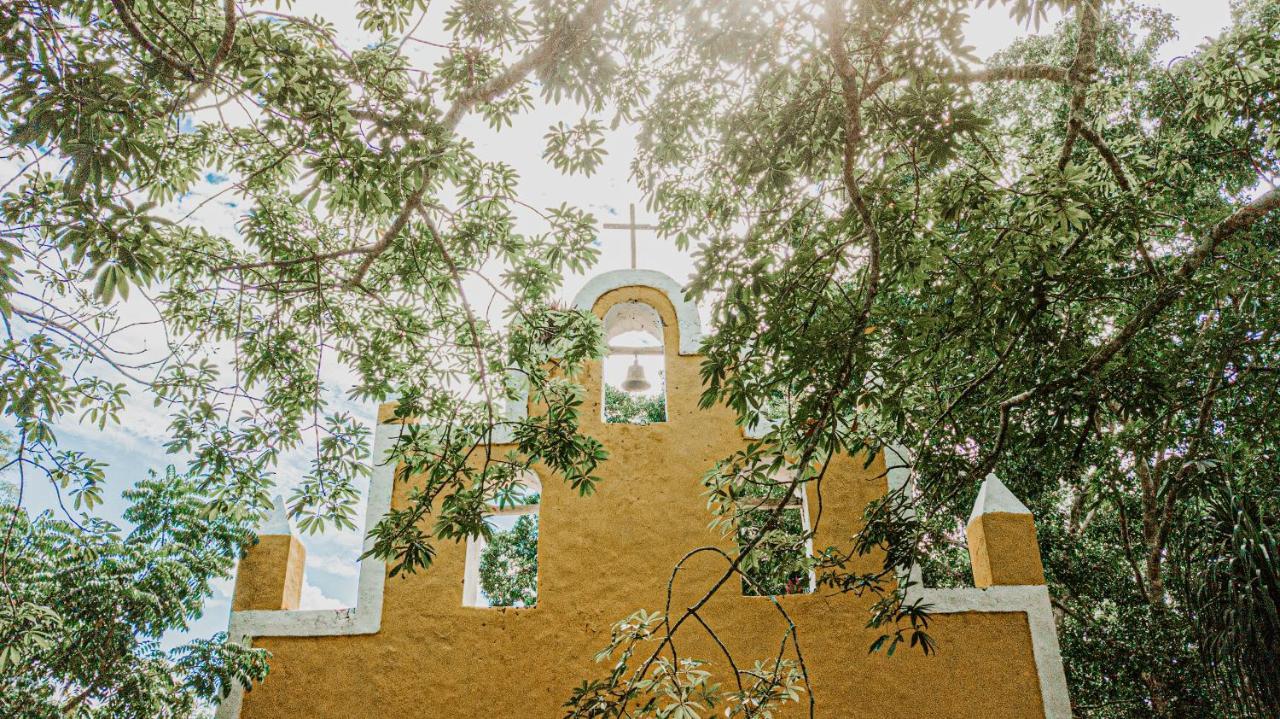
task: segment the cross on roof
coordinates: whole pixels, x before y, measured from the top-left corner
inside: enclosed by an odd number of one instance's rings
[[[655,230],[659,229],[656,225],[644,224],[636,224],[636,208],[634,203],[630,203],[629,208],[629,212],[630,218],[628,223],[606,223],[601,226],[605,229],[624,229],[629,230],[630,235],[631,257],[631,269],[637,269],[637,241],[636,230]]]

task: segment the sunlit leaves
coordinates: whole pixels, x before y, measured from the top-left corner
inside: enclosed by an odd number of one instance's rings
[[[8,600],[0,605],[0,669],[9,680],[0,694],[0,710],[11,717],[62,714],[68,697],[81,696],[81,700],[102,715],[128,715],[141,710],[150,715],[189,716],[198,703],[218,700],[232,687],[231,681],[260,681],[266,673],[266,652],[226,642],[225,634],[182,644],[167,652],[156,647],[162,636],[199,615],[213,583],[232,567],[247,536],[247,523],[223,517],[211,518],[192,478],[179,475],[171,468],[162,476],[145,477],[125,493],[127,530],[81,515],[82,525],[44,513],[33,517],[11,504],[0,505],[8,535],[6,556]],[[65,462],[85,464],[82,456],[67,456]]]
[[[443,25],[446,30],[450,31],[461,44],[473,44],[506,48],[528,37],[528,23],[523,17],[524,7],[509,0],[463,0],[452,5],[445,14]]]
[[[357,17],[362,27],[381,35],[388,35],[400,33],[407,29],[415,13],[425,12],[428,4],[425,0],[393,0],[389,2],[374,2],[368,1],[360,2]]]
[[[0,9],[0,115],[7,157],[27,166],[3,187],[1,257],[0,409],[14,421],[14,464],[55,489],[67,518],[84,523],[85,542],[113,539],[121,530],[90,521],[110,491],[100,461],[59,447],[55,427],[78,420],[101,431],[122,423],[126,396],[148,396],[166,418],[164,448],[181,456],[200,495],[202,522],[253,521],[281,486],[288,487],[289,513],[303,531],[356,529],[355,508],[372,458],[369,427],[339,410],[332,375],[344,376],[347,395],[369,406],[401,397],[406,430],[390,457],[426,485],[409,492],[409,506],[371,529],[373,552],[399,573],[429,566],[435,541],[482,535],[490,506],[510,501],[524,471],[538,462],[582,494],[593,492],[605,454],[600,444],[577,433],[582,392],[573,379],[582,360],[599,355],[600,328],[590,313],[551,307],[566,272],[585,272],[597,258],[595,217],[574,207],[535,208],[520,200],[520,179],[511,163],[479,154],[462,118],[477,113],[496,129],[512,128],[532,105],[535,84],[548,97],[572,97],[589,113],[600,112],[616,68],[600,35],[605,5],[467,0],[442,8],[417,0],[359,3],[355,13],[367,37],[350,48],[328,20],[236,4],[229,36],[223,3],[17,3]],[[218,640],[188,646],[178,658],[185,680],[164,663],[171,709],[181,715],[192,691],[202,696],[261,674],[261,658]],[[591,172],[604,152],[598,122],[582,121],[548,164],[563,172]],[[164,690],[122,700],[119,716],[152,716]],[[148,314],[143,350],[117,333],[123,319]],[[489,317],[471,285],[486,284],[514,327]],[[506,415],[527,394],[548,410],[526,421]],[[189,532],[167,538],[174,551],[196,551],[208,542]],[[144,636],[152,618],[129,616],[112,622]],[[412,61],[419,46],[437,47],[439,64]],[[286,462],[300,452],[307,464],[295,474]],[[47,630],[61,643],[67,628],[50,622]],[[107,569],[85,561],[83,577]],[[168,575],[197,591],[199,580]],[[118,677],[104,677],[104,689],[118,689]],[[501,438],[515,446],[489,452]]]
[[[169,416],[167,448],[188,458],[207,518],[250,520],[280,484],[291,486],[290,510],[304,530],[349,526],[368,452],[368,429],[336,412],[328,371],[349,370],[349,395],[368,405],[399,397],[393,453],[409,500],[371,530],[372,552],[397,574],[429,567],[438,542],[485,534],[488,508],[510,499],[524,471],[537,464],[584,495],[597,488],[604,447],[578,433],[581,361],[600,355],[600,324],[579,310],[551,306],[565,272],[586,272],[597,257],[595,217],[577,207],[532,207],[520,200],[521,178],[510,161],[481,152],[462,118],[472,112],[502,131],[524,121],[536,91],[552,103],[577,102],[545,135],[544,160],[559,172],[591,174],[602,162],[604,113],[640,123],[634,174],[668,236],[697,252],[691,297],[710,302],[716,332],[705,344],[703,407],[726,403],[746,426],[771,421],[768,438],[735,458],[706,487],[720,528],[733,528],[750,476],[784,456],[825,461],[902,442],[916,454],[917,516],[896,496],[870,507],[864,531],[843,547],[818,549],[824,589],[871,594],[875,648],[928,650],[927,608],[909,602],[896,580],[920,557],[944,556],[925,570],[950,579],[965,575],[955,519],[967,516],[975,464],[995,446],[1002,401],[1055,378],[1065,384],[1008,416],[999,470],[1037,513],[1071,660],[1087,661],[1099,639],[1191,657],[1184,616],[1130,571],[1131,552],[1151,552],[1151,567],[1169,560],[1137,514],[1159,506],[1153,526],[1194,527],[1201,510],[1183,500],[1242,459],[1275,466],[1275,221],[1262,222],[1218,248],[1195,276],[1181,277],[1178,262],[1201,237],[1278,169],[1276,4],[1241,2],[1237,29],[1183,62],[1159,63],[1154,53],[1173,25],[1159,14],[1106,2],[1096,72],[1077,120],[1098,139],[1067,133],[1069,89],[1057,82],[954,83],[955,73],[973,68],[965,0],[837,2],[862,104],[852,118],[830,58],[827,3],[631,3],[464,0],[425,17],[421,0],[359,3],[358,20],[374,39],[349,49],[326,20],[246,10],[224,63],[204,78],[222,29],[219,3],[130,3],[164,53],[138,45],[106,3],[6,4],[0,28],[0,125],[13,158],[47,157],[4,189],[0,313],[9,332],[0,346],[0,401],[22,455],[80,516],[105,496],[100,465],[58,448],[55,427],[68,420],[106,429],[123,417],[119,368]],[[583,712],[623,707],[681,717],[725,710],[758,716],[799,697],[793,666],[765,661],[735,677],[699,658],[689,663],[652,664],[637,684],[614,672],[575,696]],[[172,356],[143,376],[99,334],[125,307],[154,307]],[[1071,20],[1052,35],[1023,41],[987,64],[1069,66],[1078,38]],[[255,667],[218,641],[179,659],[204,673],[183,684],[208,692]],[[1096,373],[1078,370],[1156,295],[1180,297]],[[29,629],[23,659],[66,629],[28,606],[13,616]],[[1051,12],[1081,7],[1063,0],[1005,2],[1014,20],[1035,26]],[[495,321],[464,293],[487,284],[513,326]],[[662,619],[644,615],[619,630],[624,643],[652,640]],[[1206,686],[1169,668],[1183,661],[1141,663],[1197,697]],[[879,237],[880,281],[866,318],[873,223]],[[796,544],[794,531],[753,533],[762,549]],[[438,63],[414,68],[404,47],[427,43]],[[526,392],[539,412],[527,419],[503,415]],[[283,457],[303,449],[309,460],[296,477],[280,469]],[[868,210],[853,208],[843,170],[846,160]],[[1132,697],[1101,688],[1096,704],[1126,707]],[[1138,458],[1149,462],[1155,491],[1139,491]],[[108,543],[122,531],[94,524],[85,536]],[[226,227],[201,226],[200,213],[228,215]],[[806,465],[803,485],[829,481]],[[143,701],[122,714],[153,716]],[[489,451],[500,432],[515,443]]]
[[[1037,79],[978,81],[963,27],[968,2],[803,3],[785,6],[761,2],[715,7],[665,2],[646,5],[628,49],[653,78],[628,105],[642,123],[635,171],[671,237],[698,246],[691,294],[710,301],[717,331],[704,346],[702,407],[726,403],[746,426],[759,426],[769,406],[780,407],[762,444],[780,454],[854,454],[897,442],[911,451],[915,493],[871,504],[864,529],[845,546],[818,549],[822,587],[871,596],[875,651],[931,650],[927,607],[911,601],[899,580],[922,560],[928,582],[969,583],[962,528],[985,459],[1035,508],[1053,591],[1066,616],[1068,673],[1088,705],[1122,707],[1141,701],[1205,713],[1206,673],[1191,653],[1187,611],[1158,588],[1171,572],[1199,572],[1168,558],[1167,533],[1192,530],[1200,514],[1187,496],[1229,465],[1203,463],[1262,451],[1274,465],[1274,371],[1240,375],[1234,367],[1277,363],[1276,323],[1274,216],[1220,246],[1189,282],[1181,264],[1215,224],[1273,185],[1280,170],[1276,149],[1277,8],[1273,2],[1241,2],[1233,30],[1189,57],[1168,64],[1156,54],[1173,29],[1164,13],[1117,2],[1102,3],[1097,65],[1072,131],[1069,83]],[[1065,11],[1066,21],[987,60],[987,68],[1071,67],[1079,44],[1078,3],[1021,0],[1004,4],[1015,21],[1036,27],[1054,11]],[[748,448],[707,477],[711,506],[720,522],[733,515],[752,456]],[[842,13],[847,31],[838,39],[854,68],[855,111],[851,111],[831,55],[828,13]],[[1179,296],[1104,363],[1089,362],[1157,297]],[[1096,659],[1119,649],[1136,656],[1133,673],[1117,683]],[[878,284],[866,323],[860,311],[870,286],[870,221],[878,229]],[[1005,402],[1035,388],[1044,394],[1012,409]],[[1239,713],[1219,696],[1215,716]],[[1274,493],[1274,476],[1254,480]],[[857,211],[852,183],[868,209]]]
[[[324,531],[327,522],[340,531],[355,529],[354,506],[360,495],[356,480],[369,475],[370,454],[367,443],[368,429],[347,415],[337,414],[325,418],[324,426],[314,428],[320,437],[316,443],[316,452],[309,471],[295,488],[289,500],[291,508],[290,516],[296,519],[299,531],[313,533]]]
[[[642,609],[613,625],[609,644],[595,655],[598,663],[612,663],[607,676],[584,682],[574,690],[566,705],[568,718],[583,719],[590,717],[652,717],[656,719],[696,719],[715,716],[772,718],[784,712],[789,704],[800,703],[806,691],[803,670],[795,660],[778,657],[754,661],[750,666],[739,660],[736,667],[718,665],[710,661],[691,657],[671,658],[647,651],[663,641],[668,618]]]
[[[569,173],[593,174],[605,155],[603,127],[600,123],[594,120],[583,119],[571,127],[560,121],[552,126],[544,137],[546,148],[543,153],[544,159],[550,160],[556,169]]]

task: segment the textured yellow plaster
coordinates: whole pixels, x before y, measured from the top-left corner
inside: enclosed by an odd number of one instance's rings
[[[377,413],[377,422],[380,424],[387,423],[393,420],[395,411],[397,407],[398,403],[393,401],[384,403],[379,405]]]
[[[1044,585],[1045,577],[1032,515],[996,512],[980,515],[973,519],[967,527],[967,538],[975,586],[982,588],[1005,585]]]
[[[244,557],[240,559],[232,605],[233,611],[256,609],[267,610],[298,609],[305,562],[305,549],[295,536],[283,535],[261,535],[257,543],[247,548]]]
[[[616,302],[644,301],[656,308],[664,320],[669,422],[646,426],[604,424],[601,419],[599,362],[586,366],[582,429],[602,441],[610,453],[597,493],[585,499],[540,468],[539,606],[525,609],[487,609],[462,606],[465,543],[438,543],[435,563],[428,571],[387,579],[381,630],[373,636],[260,638],[253,643],[272,651],[270,677],[243,698],[245,719],[452,717],[545,718],[563,717],[563,703],[584,678],[606,676],[612,664],[593,662],[593,655],[607,642],[611,625],[638,609],[661,610],[671,568],[688,549],[707,544],[733,545],[710,530],[700,477],[712,464],[746,442],[726,407],[698,410],[700,357],[678,355],[674,308],[662,293],[634,286],[605,294],[594,309],[600,317]],[[778,598],[795,623],[811,680],[817,716],[846,718],[1033,719],[1044,716],[1028,625],[1023,613],[969,613],[934,616],[928,629],[939,644],[939,653],[929,658],[903,648],[892,658],[866,651],[878,633],[866,628],[870,599],[822,591]],[[767,598],[743,597],[732,582],[700,612],[743,665],[774,657],[788,626]],[[814,546],[847,545],[867,503],[887,491],[883,457],[864,468],[861,459],[841,457],[833,461],[823,488],[823,517]],[[673,608],[689,607],[724,570],[723,562],[706,553],[691,560],[675,582]],[[716,645],[696,630],[680,639],[680,655],[707,658],[722,685],[733,683]],[[405,506],[409,484],[396,484],[392,506]],[[807,716],[807,705],[787,716]],[[868,557],[864,568],[872,568],[879,558]]]

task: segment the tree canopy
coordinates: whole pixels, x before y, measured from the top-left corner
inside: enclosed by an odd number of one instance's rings
[[[537,602],[537,555],[538,521],[537,515],[520,515],[510,529],[492,532],[481,553],[479,569],[480,587],[491,606],[533,607]]]
[[[982,477],[993,470],[1035,511],[1077,715],[1095,717],[1271,715],[1280,703],[1280,573],[1275,536],[1280,499],[1280,273],[1277,176],[1280,118],[1280,5],[1240,0],[1223,36],[1171,64],[1157,54],[1172,32],[1168,15],[1121,0],[1009,0],[1000,4],[1021,22],[1061,21],[982,64],[963,43],[968,0],[661,2],[465,0],[440,9],[419,0],[362,0],[358,21],[378,41],[347,47],[329,23],[250,1],[15,0],[0,7],[0,123],[4,155],[21,168],[0,186],[0,404],[13,440],[3,467],[17,472],[17,504],[28,481],[49,481],[72,505],[58,518],[6,507],[3,703],[35,697],[44,712],[95,716],[182,715],[234,676],[261,676],[261,656],[216,641],[164,658],[147,642],[190,617],[210,578],[228,570],[242,528],[268,506],[281,454],[306,446],[315,460],[288,499],[290,515],[304,531],[350,526],[369,457],[368,432],[323,392],[325,368],[342,367],[357,401],[396,400],[405,427],[388,458],[420,481],[409,502],[370,530],[393,573],[429,570],[435,542],[485,534],[485,518],[538,462],[586,495],[606,452],[578,429],[577,367],[603,351],[598,321],[554,302],[562,277],[593,264],[596,219],[579,207],[537,207],[521,199],[518,167],[481,157],[462,120],[472,115],[499,129],[526,125],[537,102],[569,102],[582,117],[545,128],[545,162],[564,173],[592,173],[611,124],[637,129],[633,174],[668,238],[697,252],[689,296],[711,307],[713,331],[703,346],[704,404],[727,403],[746,425],[772,418],[767,436],[709,468],[704,479],[716,525],[736,532],[747,490],[786,473],[776,520],[805,483],[823,484],[830,458],[900,445],[910,450],[911,489],[872,506],[861,534],[806,561],[824,591],[872,592],[877,648],[928,647],[928,608],[907,604],[898,576],[918,560],[931,583],[968,581],[958,529]],[[568,706],[579,717],[715,706],[753,717],[782,702],[822,702],[807,690],[798,651],[718,680],[703,657],[673,666],[661,654],[679,632],[700,631],[690,612],[645,609],[619,624],[609,641],[614,671],[586,681]],[[167,448],[184,459],[184,471],[133,489],[132,531],[91,521],[104,492],[101,460],[60,445],[58,424],[78,418],[105,427],[140,398],[168,412]],[[210,228],[180,202],[208,174],[225,174],[234,226]],[[142,322],[164,337],[159,357],[139,359],[119,339]],[[155,598],[116,597],[124,561],[159,583]],[[766,531],[728,555],[711,595],[740,576]],[[499,409],[525,392],[546,411],[516,421]],[[92,622],[127,609],[132,633],[104,636]],[[494,318],[468,292],[480,282],[505,310]],[[82,570],[51,578],[44,571],[88,550]],[[847,558],[883,551],[883,567],[857,573]],[[177,552],[198,561],[190,576],[167,572]],[[434,65],[415,66],[406,45],[431,46]],[[95,587],[91,606],[63,601],[83,586]],[[97,674],[68,648],[89,641]],[[491,449],[496,430],[514,434],[510,452]],[[37,660],[43,675],[13,673]]]
[[[164,632],[182,628],[202,612],[210,582],[226,575],[249,536],[246,527],[227,516],[208,517],[193,478],[179,475],[170,467],[164,475],[150,475],[126,491],[128,530],[97,519],[84,526],[46,511],[33,518],[13,504],[0,504],[10,544],[0,576],[6,599],[0,603],[0,712],[9,717],[125,716],[184,717],[221,697],[233,681],[260,681],[267,673],[266,653],[227,642],[225,635],[192,639],[166,652],[159,645]]]
[[[605,384],[603,409],[605,421],[609,423],[622,423],[645,424],[666,421],[666,402],[663,394],[643,395],[636,395]]]
[[[1276,558],[1269,554],[1277,519],[1277,251],[1277,173],[1280,12],[1274,3],[1238,3],[1235,26],[1192,57],[1166,65],[1155,54],[1171,33],[1169,16],[1125,3],[1009,3],[1011,14],[1033,20],[1053,6],[1071,13],[1053,33],[1019,42],[981,69],[972,65],[960,33],[964,3],[824,3],[794,9],[760,2],[709,15],[699,6],[662,6],[664,24],[683,28],[651,69],[656,78],[643,106],[638,171],[668,234],[696,246],[701,260],[691,292],[712,302],[715,330],[706,347],[707,402],[724,401],[754,422],[781,396],[786,415],[762,444],[731,457],[709,481],[717,490],[781,452],[800,459],[801,481],[825,482],[823,456],[898,443],[911,452],[912,496],[885,498],[852,545],[824,551],[818,569],[826,586],[853,590],[890,579],[920,558],[930,582],[968,581],[956,537],[981,479],[993,470],[1030,504],[1038,520],[1076,708],[1086,716],[1264,715],[1280,704],[1273,664],[1263,654],[1276,648]],[[877,617],[891,641],[922,635],[921,618],[898,589],[883,594]],[[844,558],[878,545],[889,549],[883,573],[846,573]]]

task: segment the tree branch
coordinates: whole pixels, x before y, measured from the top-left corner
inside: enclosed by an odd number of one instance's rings
[[[211,271],[217,274],[233,271],[260,269],[269,267],[280,268],[329,260],[359,254],[365,254],[374,250],[376,245],[371,244],[346,249],[278,260],[267,260],[255,262],[229,264],[211,268]]]
[[[1273,189],[1239,209],[1216,225],[1212,229],[1185,260],[1160,293],[1137,313],[1112,339],[1096,352],[1074,375],[1081,377],[1094,375],[1104,367],[1136,334],[1147,326],[1165,309],[1182,296],[1189,281],[1214,253],[1222,242],[1234,235],[1247,229],[1267,214],[1280,207],[1280,191]]]
[[[224,0],[223,10],[224,14],[224,25],[222,37],[213,57],[206,66],[206,73],[211,75],[227,58],[233,46],[237,22],[237,14],[234,0]]]
[[[994,449],[986,461],[980,464],[974,476],[983,476],[992,469],[1004,445],[1008,427],[1008,415],[1011,409],[1032,399],[1069,386],[1082,379],[1095,376],[1142,330],[1146,328],[1157,316],[1183,295],[1191,278],[1208,260],[1222,243],[1234,235],[1246,230],[1269,213],[1280,207],[1280,190],[1273,189],[1235,211],[1212,228],[1153,299],[1139,310],[1113,337],[1094,352],[1076,371],[1019,393],[1001,402],[999,426]]]
[[[476,316],[466,294],[458,268],[447,248],[438,229],[424,207],[420,208],[420,212],[437,247],[449,270],[455,289],[459,296],[472,337],[472,345],[479,375],[486,400],[489,426],[493,426],[495,421],[493,404],[494,398],[489,379]]]
[[[1116,179],[1118,185],[1127,193],[1132,192],[1132,186],[1119,160],[1100,135],[1086,125],[1081,124],[1078,129],[1079,135],[1096,148]]]
[[[1072,92],[1070,103],[1067,136],[1061,152],[1058,165],[1060,169],[1064,169],[1068,162],[1077,137],[1083,124],[1082,114],[1088,88],[1096,71],[1096,55],[1099,18],[1098,3],[1102,0],[1077,0],[1079,29],[1076,52],[1068,74]]]
[[[124,0],[110,0],[128,34],[158,59],[190,81],[195,81],[197,77],[191,66],[165,52],[148,38],[139,25],[131,10]]]
[[[444,117],[442,124],[445,130],[453,132],[461,120],[477,103],[490,101],[514,87],[531,73],[547,65],[573,46],[587,29],[599,21],[612,0],[593,0],[582,13],[557,27],[536,47],[496,77],[457,98]],[[430,180],[425,174],[417,189],[410,194],[400,212],[378,242],[368,248],[362,261],[347,283],[350,287],[360,284],[374,262],[391,244],[394,239],[406,226],[411,215],[420,208]]]
[[[558,56],[571,49],[580,41],[584,32],[599,21],[612,0],[593,0],[578,16],[567,20],[556,28],[536,47],[499,75],[458,97],[442,122],[451,131],[464,115],[476,104],[490,101],[511,89],[531,73],[547,65]]]
[[[838,4],[831,0],[826,7],[829,51],[839,77],[845,109],[844,135],[842,165],[842,178],[851,202],[867,231],[868,247],[867,276],[865,281],[863,301],[859,316],[852,332],[855,340],[860,342],[868,324],[869,318],[879,287],[881,238],[855,175],[854,164],[862,144],[861,112],[862,96],[858,90],[856,74],[844,42],[846,23]]]
[[[1104,140],[1100,134],[1082,122],[1078,127],[1079,134],[1097,150],[1111,171],[1121,189],[1128,195],[1131,201],[1135,199],[1132,195],[1132,186],[1120,161]],[[1139,228],[1135,228],[1137,249],[1145,267],[1154,276],[1159,276],[1159,272],[1143,239]]]
[[[1066,69],[1048,64],[1029,64],[1016,66],[995,67],[957,72],[943,76],[944,81],[959,83],[980,83],[1004,81],[1035,81],[1040,80],[1059,83],[1070,83],[1070,72]]]

